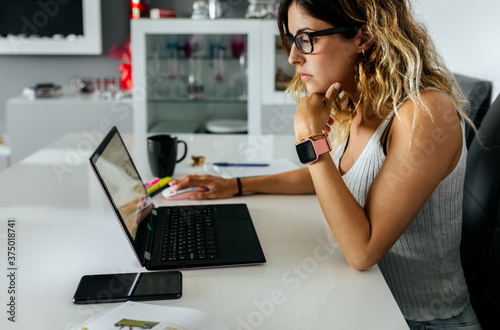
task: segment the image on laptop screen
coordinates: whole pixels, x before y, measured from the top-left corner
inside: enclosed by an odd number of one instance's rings
[[[106,147],[100,154],[96,154],[97,160],[95,160],[96,168],[106,187],[105,187],[115,207],[118,211],[131,237],[135,240],[138,226],[154,207],[151,197],[148,194],[127,152],[119,135],[115,133]]]

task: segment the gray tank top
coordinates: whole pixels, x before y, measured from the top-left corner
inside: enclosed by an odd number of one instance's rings
[[[452,317],[463,311],[468,301],[468,292],[460,261],[460,248],[462,221],[462,209],[463,189],[467,152],[464,134],[464,125],[462,124],[463,147],[460,159],[453,171],[440,183],[407,229],[386,255],[379,261],[378,265],[405,318],[410,320],[423,321]],[[372,136],[364,150],[350,170],[343,176],[343,180],[360,205],[364,207],[368,190],[385,159],[381,138],[391,119],[385,119]],[[336,148],[333,158],[337,168],[347,142]]]

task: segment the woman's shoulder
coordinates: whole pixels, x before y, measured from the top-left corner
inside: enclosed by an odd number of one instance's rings
[[[420,94],[413,98],[407,98],[399,108],[396,115],[402,123],[406,126],[410,125],[411,127],[416,129],[420,126],[423,130],[426,127],[432,127],[436,126],[440,127],[444,125],[449,126],[460,126],[460,117],[455,104],[450,96],[446,93],[437,89],[431,88],[422,91]]]
[[[461,120],[455,104],[449,95],[437,89],[428,89],[421,92],[418,98],[412,99],[407,99],[398,109],[389,134],[389,141],[400,140],[408,141],[410,145],[431,145],[435,148],[443,150],[447,150],[453,153],[460,151],[462,142],[462,129]]]
[[[412,163],[417,167],[421,162],[425,163],[427,159],[435,165],[435,171],[440,172],[439,178],[443,179],[452,171],[459,159],[462,151],[463,133],[460,116],[451,97],[440,90],[424,90],[417,99],[408,99],[398,110],[388,134],[387,147],[387,155],[392,155],[391,159],[406,162],[410,158],[416,161]]]

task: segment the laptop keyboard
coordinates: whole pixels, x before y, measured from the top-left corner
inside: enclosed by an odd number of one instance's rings
[[[165,225],[163,235],[162,254],[161,261],[193,260],[214,259],[218,259],[218,250],[216,246],[216,241],[212,211],[211,207],[195,208],[177,208],[174,207],[165,209]]]

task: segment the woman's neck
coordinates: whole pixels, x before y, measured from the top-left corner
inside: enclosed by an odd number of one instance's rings
[[[376,115],[369,111],[366,111],[366,115],[362,105],[358,104],[358,106],[354,110],[353,117],[351,123],[351,127],[356,128],[363,128],[376,129],[380,124],[383,120]]]

